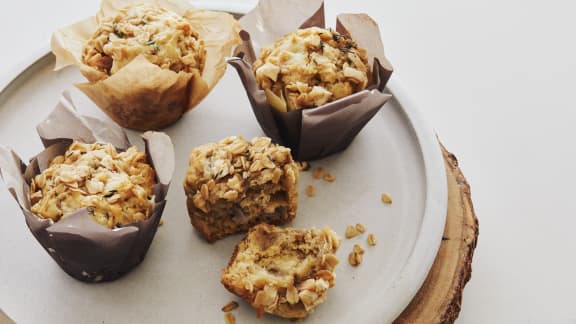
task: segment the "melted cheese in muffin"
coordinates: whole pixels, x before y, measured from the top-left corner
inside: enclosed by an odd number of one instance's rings
[[[142,54],[152,63],[164,69],[169,69],[176,72],[197,70],[201,73],[204,66],[206,53],[203,42],[192,28],[190,22],[185,18],[165,9],[149,4],[139,4],[122,9],[115,17],[110,17],[101,22],[97,30],[92,37],[84,46],[82,56],[83,63],[101,72],[101,78],[112,75],[129,63],[136,57]]]
[[[254,62],[253,67],[259,87],[266,91],[270,104],[282,111],[312,107],[316,107],[365,89],[369,80],[366,51],[358,46],[354,41],[334,31],[315,27],[301,29],[286,35],[278,40],[272,45],[263,49],[257,61]]]
[[[145,153],[139,151],[137,147],[132,147],[125,151],[118,153],[111,144],[86,144],[75,141],[64,154],[56,157],[51,161],[49,167],[32,180],[30,191],[32,212],[39,217],[57,221],[83,207],[87,207],[96,222],[111,228],[128,224],[145,219],[151,216],[153,209],[154,170],[146,162]]]

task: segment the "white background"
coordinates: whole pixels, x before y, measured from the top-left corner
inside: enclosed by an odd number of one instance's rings
[[[480,237],[474,258],[472,279],[465,288],[459,323],[576,323],[576,209],[575,205],[576,161],[576,101],[574,97],[576,82],[576,4],[569,0],[531,1],[509,0],[458,1],[454,0],[424,1],[405,0],[401,1],[327,1],[328,12],[367,12],[379,22],[388,55],[396,69],[394,77],[399,78],[427,121],[436,129],[443,143],[459,158],[462,170],[471,184],[474,204],[480,223]],[[0,33],[3,47],[0,53],[0,80],[10,76],[48,45],[52,30],[94,14],[98,7],[98,0],[31,0],[27,1],[3,1],[0,5]]]

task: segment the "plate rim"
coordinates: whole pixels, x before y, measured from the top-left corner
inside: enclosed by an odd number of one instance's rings
[[[425,172],[424,177],[426,182],[424,211],[418,236],[409,256],[398,276],[389,288],[392,292],[398,296],[388,308],[395,310],[384,317],[376,312],[365,315],[375,322],[384,320],[390,322],[397,318],[412,300],[424,282],[433,264],[439,249],[445,224],[448,202],[448,192],[445,165],[439,142],[435,132],[422,117],[417,106],[408,95],[399,78],[394,75],[386,86],[405,114],[415,136],[421,153]],[[46,44],[15,64],[8,70],[0,74],[0,98],[29,70],[51,55],[50,47]],[[244,13],[251,9],[251,4],[236,4],[232,1],[212,2],[205,0],[191,2],[203,9],[227,11],[237,13]],[[372,302],[379,305],[377,300]]]

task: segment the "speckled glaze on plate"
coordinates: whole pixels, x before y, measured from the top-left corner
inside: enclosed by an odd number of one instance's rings
[[[387,85],[393,97],[368,124],[345,151],[314,163],[311,167],[321,166],[337,178],[333,183],[313,179],[309,171],[301,174],[299,209],[293,227],[329,226],[343,236],[346,225],[361,223],[368,229],[365,235],[344,241],[338,253],[341,263],[336,270],[336,287],[330,291],[327,302],[319,307],[306,321],[311,322],[349,323],[353,322],[372,323],[390,322],[406,307],[424,280],[436,256],[445,222],[447,198],[444,164],[433,130],[421,120],[417,111],[397,83],[396,74]],[[241,235],[232,236],[213,244],[206,243],[189,224],[182,183],[192,147],[231,135],[242,135],[247,139],[263,134],[254,117],[237,73],[229,68],[221,81],[198,107],[173,126],[163,130],[172,138],[176,151],[176,167],[164,214],[165,224],[160,227],[144,261],[129,274],[111,283],[88,285],[72,279],[59,269],[31,235],[21,217],[4,217],[0,233],[0,304],[3,310],[18,323],[97,323],[130,322],[151,323],[174,322],[213,323],[223,322],[222,306],[231,300],[239,300],[220,285],[219,277]],[[54,58],[44,50],[18,74],[2,76],[0,99],[0,142],[18,151],[23,159],[28,159],[41,150],[42,144],[34,134],[34,128],[51,111],[62,91],[68,89],[81,113],[105,119],[105,115],[87,98],[72,86],[83,78],[74,68],[53,73]],[[6,215],[19,215],[19,208],[2,183],[0,190],[0,203]],[[356,242],[366,248],[363,265],[355,269],[347,263],[347,256]],[[255,312],[242,301],[234,313],[239,323],[256,321]],[[379,241],[376,247],[366,247],[366,236],[373,232]],[[385,205],[379,200],[382,192],[391,193],[393,205]],[[312,198],[305,196],[304,189],[309,184],[315,185],[317,196]],[[286,321],[266,315],[260,323]],[[134,143],[141,133],[128,131],[129,137]],[[210,9],[228,9],[212,2]],[[329,15],[326,21],[335,21]]]

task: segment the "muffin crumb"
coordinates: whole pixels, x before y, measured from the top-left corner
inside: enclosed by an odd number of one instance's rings
[[[335,177],[330,173],[329,172],[323,175],[325,176],[323,177],[325,181],[329,182],[333,182],[335,181]]]
[[[319,167],[315,168],[312,175],[314,179],[321,179],[323,175],[323,169],[322,167]]]
[[[308,185],[306,188],[306,192],[307,196],[312,197],[314,197],[316,194],[315,187],[312,185]]]
[[[225,322],[227,324],[234,324],[236,323],[235,316],[231,313],[228,312],[224,314]]]
[[[235,301],[230,301],[230,302],[223,306],[221,310],[224,312],[230,312],[234,310],[239,307],[239,304]]]

